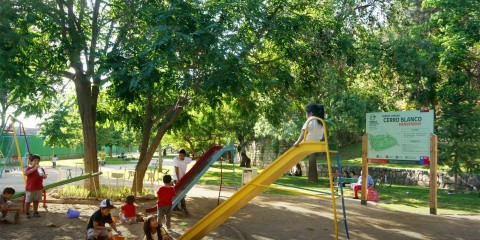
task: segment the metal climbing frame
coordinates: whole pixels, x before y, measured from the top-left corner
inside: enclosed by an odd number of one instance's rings
[[[2,141],[2,145],[0,145],[0,148],[3,148],[3,144],[6,141],[3,135],[4,132],[12,132],[12,137],[13,139],[11,143],[6,156],[2,159],[3,165],[0,170],[0,178],[5,169],[6,165],[10,163],[11,155],[12,155],[11,148],[15,142],[18,158],[20,163],[20,167],[23,173],[24,169],[23,158],[22,156],[18,139],[18,135],[23,135],[25,140],[26,152],[29,154],[26,156],[30,156],[31,154],[26,133],[23,123],[11,115],[7,117],[5,122],[1,130]],[[5,128],[11,119],[11,126],[9,129]],[[18,123],[18,134],[15,127],[15,123]],[[23,176],[24,181],[26,184],[26,178],[27,177]]]

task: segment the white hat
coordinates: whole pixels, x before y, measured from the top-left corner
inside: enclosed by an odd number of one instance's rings
[[[103,208],[108,208],[112,209],[113,208],[117,208],[113,205],[112,205],[110,200],[109,199],[105,199],[100,203],[100,207]]]

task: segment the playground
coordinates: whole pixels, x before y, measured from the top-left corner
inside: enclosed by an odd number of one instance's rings
[[[224,239],[477,239],[480,234],[480,65],[480,1],[423,0],[277,1],[133,1],[89,0],[72,1],[4,0],[0,9],[2,34],[0,41],[0,185],[5,191],[1,200],[0,239],[82,239],[111,238],[105,222],[111,222],[111,202],[119,206],[135,195],[139,213],[153,217],[157,192],[166,174],[173,175],[172,189],[158,198],[159,213],[181,203],[182,209],[174,214],[172,236],[179,240]],[[142,224],[121,226],[117,232],[112,222],[115,239],[143,239]],[[128,221],[145,219],[133,215],[133,206],[128,205]],[[68,219],[68,209],[79,211],[79,217]],[[153,224],[143,233],[162,231]],[[117,208],[112,216],[119,217]]]
[[[390,211],[378,208],[373,202],[366,204],[366,199],[359,200],[343,197],[341,188],[340,195],[334,194],[332,181],[329,182],[331,192],[313,192],[302,195],[285,195],[262,193],[276,180],[309,154],[316,151],[326,153],[330,170],[330,154],[337,151],[329,148],[328,140],[320,142],[306,142],[287,151],[255,177],[244,183],[242,188],[223,188],[220,193],[218,186],[196,184],[213,163],[217,162],[225,153],[235,151],[233,146],[212,146],[190,167],[188,172],[175,187],[178,193],[172,204],[177,204],[182,197],[186,196],[189,203],[190,214],[179,212],[174,214],[173,219],[174,225],[169,235],[177,239],[356,239],[472,239],[480,233],[480,229],[470,226],[478,226],[480,219],[478,215],[467,216],[447,215],[438,216]],[[67,196],[58,197],[58,191],[49,191],[41,219],[21,219],[18,225],[3,225],[1,239],[80,239],[84,238],[85,227],[90,215],[97,209],[99,200],[93,197],[74,199]],[[45,189],[55,188],[62,185],[75,186],[82,184],[82,179],[91,176],[84,172],[81,165],[65,166],[59,164],[55,167],[44,167],[49,177],[44,181]],[[135,163],[126,163],[101,166],[100,181],[102,185],[118,187],[132,186]],[[144,183],[145,188],[150,190],[150,197],[141,197],[137,202],[137,213],[149,214],[145,211],[156,204],[155,190],[161,185],[156,169],[150,169]],[[122,225],[118,228],[126,239],[143,239],[142,223],[130,225]],[[20,192],[24,186],[22,172],[13,170],[2,181],[2,185],[12,186]],[[66,214],[69,208],[80,212],[80,218],[67,219]],[[163,163],[164,169],[172,169],[172,159],[164,159]],[[117,200],[114,205],[120,206],[124,203]],[[114,210],[112,216],[118,216],[118,210]],[[21,197],[14,201],[21,205]]]
[[[298,195],[294,196],[271,194],[261,194],[218,228],[203,239],[253,239],[257,240],[268,239],[335,239],[331,217],[331,209],[329,201],[307,196]],[[374,204],[362,206],[358,200],[347,199],[346,204],[348,215],[350,239],[476,239],[480,231],[478,227],[480,220],[479,216],[452,215],[448,216],[444,215],[437,216],[390,211],[381,209]],[[58,200],[48,197],[48,214],[41,209],[42,218],[28,220],[22,217],[19,225],[2,225],[0,239],[83,239],[87,219],[98,207],[98,201]],[[218,193],[218,186],[199,186],[194,187],[189,193],[187,200],[190,207],[191,216],[185,216],[181,213],[174,214],[172,218],[173,226],[172,236],[178,237],[196,222],[216,206],[216,197]],[[143,239],[142,223],[134,225],[122,225],[118,228],[129,239]],[[66,219],[66,212],[69,207],[81,211],[80,219]],[[153,205],[156,201],[138,201],[138,209],[142,210]],[[346,239],[344,229],[340,226],[340,239]],[[233,194],[233,190],[227,189],[228,194]],[[118,206],[122,202],[114,202]]]

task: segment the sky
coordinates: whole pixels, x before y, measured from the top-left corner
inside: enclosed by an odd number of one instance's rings
[[[18,118],[24,125],[24,127],[29,128],[34,128],[39,127],[38,125],[44,120],[39,118],[34,117],[30,117],[26,118],[27,117],[21,117],[23,118],[18,117]]]
[[[38,128],[40,123],[44,120],[40,118],[36,118],[35,116],[27,117],[22,114],[22,115],[19,116],[15,118],[19,119],[18,120],[22,122],[25,128]]]

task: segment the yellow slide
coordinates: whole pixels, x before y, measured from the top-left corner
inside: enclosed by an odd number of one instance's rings
[[[323,141],[321,142],[303,142],[298,147],[294,147],[290,149],[272,163],[253,179],[239,190],[227,200],[213,210],[206,216],[198,222],[178,239],[201,239],[210,232],[215,229],[244,206],[255,197],[262,192],[271,184],[279,178],[307,156],[312,153],[317,152],[327,152],[327,159],[329,159],[329,151],[327,142]]]

